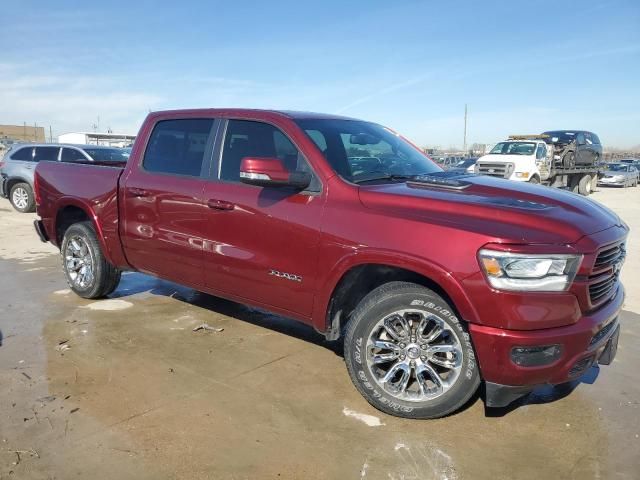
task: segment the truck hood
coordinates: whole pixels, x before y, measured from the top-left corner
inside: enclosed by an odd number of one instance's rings
[[[429,177],[437,180],[382,184],[384,185],[359,186],[360,200],[365,207],[398,215],[416,218],[429,222],[475,232],[492,237],[494,241],[507,243],[556,244],[571,244],[583,237],[624,223],[615,213],[596,202],[570,192],[543,186],[511,181],[485,176],[462,174],[448,174],[444,172]]]

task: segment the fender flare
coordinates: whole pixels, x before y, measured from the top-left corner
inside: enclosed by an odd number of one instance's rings
[[[25,183],[29,185],[33,189],[33,183],[28,180],[21,177],[14,176],[10,177],[7,177],[2,186],[4,191],[0,193],[9,199],[10,193],[9,185],[13,183]]]
[[[76,197],[70,197],[62,197],[56,202],[55,209],[56,214],[53,220],[52,230],[49,234],[50,238],[55,239],[57,244],[57,230],[58,218],[61,212],[67,207],[74,207],[78,208],[86,213],[95,228],[99,243],[106,258],[110,263],[114,264],[112,253],[106,244],[101,223],[93,208],[86,202]]]
[[[319,282],[320,288],[314,306],[312,317],[313,327],[320,332],[325,332],[331,328],[330,321],[328,315],[333,295],[342,278],[353,268],[368,264],[374,264],[400,268],[420,275],[430,280],[436,284],[448,295],[462,319],[471,322],[478,322],[478,315],[471,301],[458,280],[442,266],[436,263],[420,257],[416,257],[400,252],[368,249],[354,252],[342,257],[326,276],[324,280]]]

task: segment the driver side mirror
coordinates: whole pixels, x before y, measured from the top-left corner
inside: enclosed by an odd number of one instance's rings
[[[306,172],[289,172],[285,167],[282,161],[278,158],[260,157],[246,157],[242,159],[240,169],[240,179],[243,183],[265,187],[291,187],[300,190],[304,190],[310,185],[312,178],[310,173]]]

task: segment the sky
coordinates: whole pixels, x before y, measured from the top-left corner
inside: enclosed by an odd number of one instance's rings
[[[136,133],[148,111],[179,108],[238,107],[318,111],[371,120],[394,128],[421,146],[462,147],[465,103],[469,106],[467,143],[493,143],[511,134],[537,133],[555,129],[588,129],[598,134],[606,147],[629,148],[640,144],[640,4],[639,0],[567,1],[432,1],[324,0],[320,2],[290,1],[123,1],[93,2],[60,0],[53,2],[23,0],[4,3],[0,13],[0,124],[35,124],[53,129],[53,134],[90,130],[94,124],[121,133]]]

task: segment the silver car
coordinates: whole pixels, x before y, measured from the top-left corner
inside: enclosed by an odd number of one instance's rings
[[[13,207],[20,212],[31,212],[35,210],[35,199],[33,191],[34,171],[38,162],[43,161],[119,163],[125,163],[129,156],[123,149],[105,146],[87,145],[53,144],[14,144],[6,153],[4,157],[0,162],[0,194],[9,199]]]
[[[637,186],[639,182],[639,172],[635,166],[625,163],[611,163],[606,165],[606,170],[603,177],[598,180],[598,186],[617,186],[625,188],[629,186]]]

